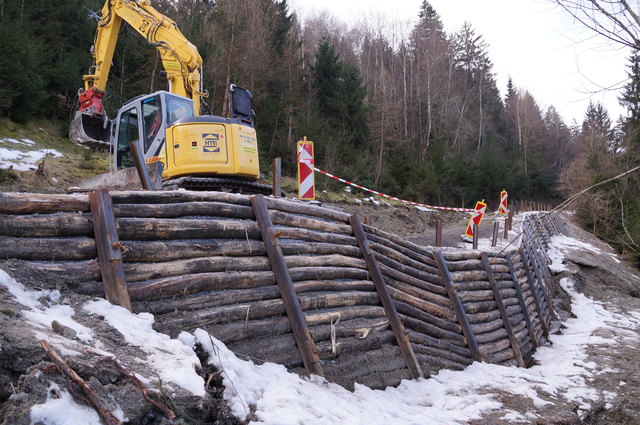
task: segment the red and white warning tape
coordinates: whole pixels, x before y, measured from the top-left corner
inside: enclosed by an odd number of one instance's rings
[[[405,200],[395,197],[370,189],[364,187],[348,181],[333,175],[329,173],[314,167],[314,171],[318,172],[341,182],[357,188],[374,194],[380,196],[397,201],[411,205],[416,206],[433,209],[447,210],[451,211],[468,212],[473,212],[475,209],[464,208],[444,207],[427,205]]]

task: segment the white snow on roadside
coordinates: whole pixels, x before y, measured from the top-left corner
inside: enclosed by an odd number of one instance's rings
[[[35,145],[35,142],[29,139],[25,138],[24,137],[21,141],[11,138],[2,138],[4,139],[0,139],[0,143],[9,143],[25,145],[29,146],[34,145]]]
[[[88,406],[76,403],[72,396],[66,390],[61,388],[55,383],[51,383],[47,393],[47,400],[45,403],[32,406],[30,414],[31,424],[60,425],[75,425],[79,424],[88,425],[101,425],[102,423],[96,411]]]
[[[198,396],[204,396],[205,392],[203,379],[195,372],[195,367],[200,366],[200,362],[194,351],[178,340],[157,332],[152,327],[154,320],[153,315],[148,313],[133,314],[124,308],[113,305],[103,299],[89,302],[84,305],[83,309],[89,312],[103,317],[112,326],[120,332],[128,343],[139,347],[149,355],[145,362],[153,366],[158,372],[159,376],[163,381],[174,383]]]
[[[15,171],[25,171],[36,168],[36,163],[47,155],[53,155],[53,157],[59,157],[63,156],[61,153],[54,149],[43,149],[26,152],[0,147],[0,168],[8,168],[12,166]]]

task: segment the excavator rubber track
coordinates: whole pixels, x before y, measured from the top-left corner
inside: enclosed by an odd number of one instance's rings
[[[258,194],[269,195],[273,193],[272,186],[255,182],[244,181],[231,178],[219,177],[179,177],[179,178],[162,181],[162,190],[176,190],[182,188],[187,190],[200,191],[217,191],[246,194]]]

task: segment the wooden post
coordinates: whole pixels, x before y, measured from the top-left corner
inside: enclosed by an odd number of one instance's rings
[[[493,273],[489,259],[486,253],[484,251],[481,255],[482,262],[486,273],[501,317],[508,337],[519,367],[525,367],[525,365],[519,345],[512,328],[502,297]]]
[[[272,168],[272,184],[273,196],[278,198],[281,197],[281,159],[282,158],[278,157],[273,159]]]
[[[262,237],[276,282],[279,289],[295,340],[307,373],[324,376],[320,363],[318,353],[308,329],[304,315],[288,269],[276,233],[262,194],[251,197],[251,203]]]
[[[544,316],[545,314],[543,310],[542,311],[541,301],[535,289],[534,280],[531,270],[530,261],[527,254],[525,249],[521,249],[520,254],[522,258],[524,267],[529,285],[530,290],[534,299],[535,304],[538,312],[538,315],[544,335],[548,338],[549,332],[548,327]]]
[[[358,216],[352,215],[349,219],[362,256],[366,263],[375,287],[390,325],[407,366],[413,378],[415,379],[424,377],[423,373],[411,346],[408,334],[403,325],[398,314],[393,300],[387,290],[385,282],[374,255],[369,246],[369,242],[364,231],[362,224]]]
[[[513,210],[509,210],[508,217],[508,230],[511,231],[512,231],[513,222],[514,212]]]
[[[524,297],[514,267],[513,262],[513,258],[511,254],[506,254],[506,258],[509,269],[515,289],[516,293],[524,318],[528,331],[531,340],[534,348],[538,348],[538,341],[536,341],[535,335],[533,327],[529,313],[525,303]]]
[[[101,276],[105,293],[105,298],[112,303],[124,307],[131,311],[131,303],[128,291],[119,244],[118,236],[111,197],[106,189],[100,189],[94,192],[89,193],[89,200],[92,217],[96,248],[101,271]]]
[[[439,218],[436,219],[435,228],[435,247],[441,247],[442,245],[442,220]]]
[[[499,232],[499,222],[495,221],[494,223],[493,230],[491,246],[494,247],[496,246]],[[505,228],[506,230],[506,225]]]
[[[433,255],[437,265],[441,279],[449,297],[455,312],[464,337],[466,341],[471,354],[474,361],[483,361],[484,359],[480,353],[479,346],[474,335],[460,299],[449,272],[446,261],[441,252],[435,251]]]
[[[476,250],[478,249],[479,227],[477,224],[473,224],[473,232],[472,245],[472,249]]]
[[[510,218],[510,216],[506,216],[508,217],[505,217],[503,234],[503,238],[504,240],[508,240],[509,236],[509,231],[511,227]]]
[[[144,190],[152,190],[153,188],[146,164],[144,158],[142,151],[139,148],[135,140],[131,140],[129,144],[134,161],[137,172],[140,179],[141,184]]]

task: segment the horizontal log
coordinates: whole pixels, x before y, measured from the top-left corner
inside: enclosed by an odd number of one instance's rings
[[[249,206],[250,202],[249,196],[246,195],[207,191],[208,192],[179,190],[177,191],[111,191],[110,194],[114,204],[121,204],[138,203],[142,204],[157,203],[173,203],[196,202],[219,202]]]
[[[412,343],[436,348],[449,352],[454,353],[469,360],[470,364],[472,360],[469,348],[454,344],[442,339],[435,338],[417,331],[410,331],[409,338]]]
[[[188,239],[260,239],[260,233],[256,223],[249,221],[234,220],[176,219],[117,218],[118,236],[120,240],[145,240]]]
[[[500,318],[500,313],[496,308],[495,310],[484,312],[469,314],[467,316],[469,321],[472,325],[481,323],[485,323],[490,322],[499,318]]]
[[[403,273],[384,264],[378,263],[381,272],[386,276],[393,279],[403,282],[432,293],[442,295],[446,295],[446,289],[438,284],[420,279],[414,277]]]
[[[101,277],[100,269],[97,259],[92,260],[70,261],[44,262],[42,261],[32,261],[12,260],[9,262],[11,267],[18,269],[24,274],[46,281],[56,280],[71,285],[89,281],[99,281]]]
[[[480,322],[471,324],[471,329],[474,334],[477,337],[484,333],[488,333],[504,327],[504,323],[502,321],[500,317],[490,321],[484,322]],[[499,313],[498,316],[499,317]]]
[[[75,236],[93,236],[93,227],[90,213],[81,213],[61,212],[63,213],[47,214],[13,215],[8,215],[0,214],[0,235],[18,237],[52,237]]]
[[[334,359],[347,353],[357,353],[360,355],[368,351],[376,351],[384,345],[394,344],[396,340],[393,333],[390,329],[380,331],[373,334],[369,334],[366,338],[350,337],[344,337],[337,340],[335,345],[330,341],[321,341],[316,344],[316,347],[319,351],[319,356],[321,360]],[[402,361],[395,363],[391,369],[383,368],[386,370],[401,369],[406,367],[404,361],[400,355]],[[362,367],[360,372],[371,373],[368,367]],[[392,360],[390,357],[388,360]]]
[[[413,278],[428,282],[435,286],[435,291],[444,291],[444,287],[442,285],[438,274],[436,273],[425,272],[403,264],[380,254],[376,254],[375,257],[379,264],[395,270],[404,275],[410,276]]]
[[[476,271],[466,271],[452,272],[451,275],[452,280],[454,283],[466,281],[482,281],[488,279],[486,272],[483,270],[478,270]]]
[[[396,300],[395,303],[398,311],[406,315],[420,320],[438,327],[442,329],[452,331],[457,333],[461,330],[456,320],[449,320],[428,313],[420,309],[398,300]]]
[[[161,278],[194,274],[216,272],[259,271],[270,271],[271,267],[268,258],[259,256],[247,257],[227,257],[220,256],[216,257],[205,257],[164,262],[148,263],[124,263],[125,274],[129,283],[133,282]]]
[[[425,354],[420,353],[416,353],[416,357],[420,364],[429,370],[430,374],[434,374],[443,369],[450,370],[463,370],[467,365],[443,359],[444,358],[435,357]]]
[[[349,224],[349,214],[329,208],[312,205],[307,203],[297,202],[281,199],[264,197],[265,203],[270,210],[275,210],[290,213],[299,214],[322,218],[328,220],[335,221],[344,224]]]
[[[491,312],[498,309],[497,303],[494,299],[490,301],[483,301],[467,302],[463,304],[464,309],[467,314],[475,314],[487,312]]]
[[[208,325],[205,330],[219,340],[226,344],[263,336],[274,336],[292,332],[288,318],[282,317],[273,317],[265,319],[246,321],[242,320],[237,322],[212,325]],[[162,326],[156,330],[163,332]]]
[[[388,285],[388,291],[390,295],[395,302],[401,302],[411,306],[431,315],[449,320],[453,323],[456,319],[455,313],[451,307],[444,307],[408,294]]]
[[[271,354],[279,353],[290,350],[296,352],[296,358],[301,357],[296,347],[296,343],[292,332],[278,335],[265,335],[247,340],[242,340],[228,344],[228,348],[235,353],[257,359],[268,361],[273,358]]]
[[[309,310],[333,307],[358,306],[367,305],[374,306],[381,305],[377,292],[353,291],[345,291],[336,293],[305,293],[299,295],[300,302],[305,315]]]
[[[192,294],[205,291],[227,289],[253,288],[276,284],[272,271],[266,272],[223,272],[203,273],[156,279],[129,283],[129,293],[132,301],[149,301],[176,296]]]
[[[491,332],[484,333],[476,335],[476,339],[479,344],[489,343],[494,342],[498,340],[504,339],[508,339],[507,333],[505,327],[500,327],[500,328]]]
[[[162,314],[174,311],[190,312],[213,307],[274,299],[280,299],[280,293],[277,286],[271,285],[262,287],[239,289],[230,289],[202,292],[193,295],[179,296],[152,301],[147,301],[133,302],[132,307],[135,312],[145,311],[154,314]]]
[[[367,234],[367,237],[370,242],[389,248],[398,252],[409,258],[421,263],[435,268],[436,266],[435,260],[433,260],[432,254],[424,248],[396,236],[367,225],[363,225]]]
[[[389,321],[385,318],[384,319],[376,318],[371,319],[365,318],[359,318],[351,320],[339,320],[336,318],[333,323],[329,323],[308,327],[314,342],[330,341],[332,337],[332,332],[335,336],[336,340],[353,337],[361,339],[365,339],[374,337],[382,331],[386,331],[390,329]]]
[[[44,194],[26,193],[17,193],[5,192],[0,194],[0,214],[32,214],[37,213],[42,214],[46,214],[58,212],[90,212],[89,203],[87,195]]]
[[[511,366],[516,366],[517,364],[515,360],[515,355],[511,347],[507,348],[494,354],[489,355],[486,360],[489,363],[504,365]]]
[[[410,295],[436,304],[446,308],[452,308],[451,302],[449,298],[417,287],[400,281],[398,280],[387,277],[385,281],[387,285]]]
[[[308,280],[323,280],[344,279],[369,280],[369,272],[365,269],[346,267],[319,267],[295,267],[289,268],[289,271],[291,278],[294,282]]]
[[[490,290],[475,290],[471,291],[465,290],[458,290],[458,294],[460,299],[463,303],[469,302],[480,301],[494,300],[494,293]]]
[[[310,230],[330,233],[351,236],[352,232],[351,226],[348,225],[331,222],[300,216],[278,211],[271,211],[270,214],[271,219],[274,225],[295,227]]]
[[[417,344],[412,341],[412,348],[416,354],[425,354],[431,356],[435,358],[441,358],[445,360],[454,362],[459,364],[468,365],[474,362],[471,358],[462,356],[458,354],[434,347]]]
[[[462,282],[457,282],[452,286],[458,291],[472,291],[487,290],[491,290],[490,282],[486,281],[464,281]]]
[[[218,202],[202,202],[195,201],[191,202],[186,202],[147,204],[114,204],[114,213],[116,217],[157,218],[174,218],[190,216],[210,216],[254,220],[253,210],[250,206],[240,205]]]
[[[476,250],[457,250],[445,249],[441,251],[443,256],[447,262],[453,262],[469,260],[480,260],[480,252]]]
[[[345,235],[329,233],[297,228],[292,228],[280,226],[276,226],[275,231],[277,236],[282,239],[287,239],[311,242],[317,242],[347,245],[357,247],[357,243],[354,237]]]
[[[308,326],[312,326],[334,322],[339,318],[341,320],[348,320],[356,318],[375,318],[377,319],[386,318],[384,310],[381,306],[348,306],[350,307],[334,308],[322,310],[303,311]]]
[[[437,326],[415,318],[407,316],[402,317],[406,328],[429,336],[438,339],[450,342],[461,347],[467,347],[467,344],[459,327],[457,331],[453,331],[441,328]]]
[[[359,248],[356,246],[350,246],[331,243],[299,242],[285,241],[280,240],[280,246],[285,256],[290,255],[321,255],[338,254],[346,256],[359,258],[360,254]]]
[[[0,236],[0,258],[39,261],[53,261],[86,260],[96,258],[97,254],[94,239],[87,237],[75,237],[31,238]]]
[[[491,343],[479,344],[480,350],[486,360],[493,354],[497,353],[511,347],[510,342],[508,338],[497,340]]]
[[[124,262],[160,262],[194,258],[209,257],[213,255],[238,256],[264,256],[266,253],[263,242],[258,240],[245,240],[247,239],[233,240],[200,239],[202,240],[162,241],[121,241],[124,248],[122,255]]]
[[[380,254],[376,257],[387,258],[396,262],[420,271],[434,275],[438,275],[438,272],[437,268],[421,261],[418,261],[402,253],[378,243],[370,243],[370,247],[376,254]]]
[[[362,280],[342,281],[320,280],[309,280],[307,281],[296,281],[293,285],[297,293],[328,291],[368,291],[372,292],[375,291],[374,285],[372,281]]]

